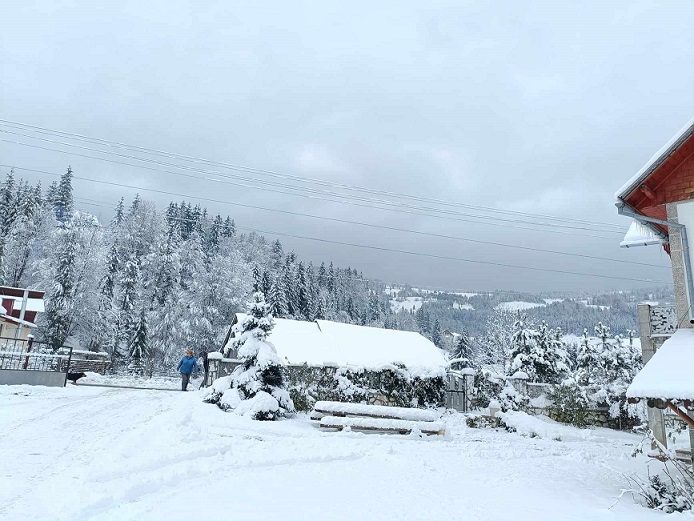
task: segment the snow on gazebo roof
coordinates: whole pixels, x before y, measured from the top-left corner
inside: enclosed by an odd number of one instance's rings
[[[627,391],[627,398],[657,398],[667,400],[694,400],[694,329],[682,328],[676,331],[673,336],[666,340],[644,367],[636,376]]]
[[[380,370],[396,364],[402,364],[415,376],[435,376],[444,374],[447,362],[442,352],[432,342],[416,332],[367,327],[322,320],[311,322],[286,319],[274,319],[275,325],[268,339],[275,347],[280,358],[287,364],[305,364],[313,366],[359,367],[372,370]],[[239,313],[236,318],[240,322],[246,315]]]

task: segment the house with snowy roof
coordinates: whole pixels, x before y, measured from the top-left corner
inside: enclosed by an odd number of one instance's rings
[[[631,178],[615,193],[618,212],[632,219],[632,223],[620,246],[626,247],[660,245],[670,255],[674,285],[675,309],[661,309],[646,303],[639,307],[639,320],[645,366],[634,379],[627,392],[630,401],[646,400],[649,406],[649,422],[658,439],[666,444],[661,414],[654,414],[653,405],[660,409],[669,408],[694,429],[694,328],[694,283],[692,249],[691,242],[694,238],[694,117],[681,129]]]
[[[45,311],[44,300],[44,292],[19,288],[0,286],[0,337],[5,338],[26,340],[32,329],[36,327],[37,314]]]
[[[368,327],[323,320],[303,321],[288,319],[274,319],[275,325],[268,338],[285,364],[289,366],[307,365],[314,367],[353,367],[376,371],[395,366],[404,366],[412,376],[427,378],[446,375],[447,361],[442,351],[429,340],[416,332]],[[234,336],[234,326],[245,318],[245,314],[239,313],[235,317],[224,341],[225,356],[232,359],[236,358],[232,343]]]

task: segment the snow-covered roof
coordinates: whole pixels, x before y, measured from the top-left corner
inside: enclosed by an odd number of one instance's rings
[[[694,340],[694,329],[682,328],[676,331],[673,336],[666,340],[644,367],[636,376],[627,391],[627,397],[638,398],[659,398],[669,400],[677,400],[694,399]]]
[[[9,322],[10,322],[32,328],[37,327],[35,323],[24,320],[21,320],[15,317],[6,314],[0,313],[0,318],[1,318]]]
[[[663,243],[663,239],[656,234],[651,228],[633,219],[632,222],[628,230],[623,239],[620,243],[620,247],[626,248],[640,246],[645,246]]]
[[[615,199],[618,201],[625,198],[646,180],[650,174],[657,168],[694,133],[694,116],[689,122],[676,133],[661,149],[656,152],[646,164],[615,193]]]
[[[287,364],[306,364],[314,366],[335,366],[340,367],[353,366],[376,370],[396,364],[404,364],[413,375],[424,376],[444,373],[447,362],[442,352],[432,342],[416,332],[394,330],[346,324],[322,320],[311,322],[283,319],[275,319],[275,325],[268,339],[275,347],[280,358]],[[246,315],[236,314],[239,321]]]

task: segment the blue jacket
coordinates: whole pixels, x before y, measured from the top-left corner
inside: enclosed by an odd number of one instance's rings
[[[193,371],[198,372],[198,368],[196,358],[192,357],[184,356],[178,364],[177,369],[180,373],[190,375]]]

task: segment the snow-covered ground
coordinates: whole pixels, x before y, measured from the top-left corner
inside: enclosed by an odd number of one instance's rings
[[[472,305],[465,303],[462,304],[457,302],[453,302],[453,309],[462,310],[467,310],[474,311],[474,307]]]
[[[176,390],[181,388],[181,380],[180,376],[162,376],[149,378],[126,375],[122,376],[104,375],[93,372],[86,372],[87,376],[78,381],[78,385],[103,385],[161,389],[169,389]],[[190,380],[189,389],[197,389],[201,383],[202,377],[201,371],[196,378],[195,376]]]
[[[493,308],[498,311],[505,311],[512,312],[525,310],[540,307],[545,307],[547,304],[539,303],[535,303],[519,301],[502,302]]]
[[[630,520],[663,519],[663,515],[637,505],[629,494],[617,499],[627,484],[624,475],[647,473],[645,458],[629,456],[640,437],[603,429],[581,430],[525,416],[509,418],[520,433],[466,428],[463,415],[444,415],[447,435],[423,438],[373,434],[320,432],[306,416],[273,423],[256,422],[220,411],[217,407],[202,403],[197,392],[182,393],[73,386],[57,388],[0,385],[0,439],[4,440],[0,488],[0,520],[158,520],[225,519],[340,520],[369,519],[400,520]]]
[[[391,309],[394,313],[398,313],[402,310],[409,311],[416,311],[421,308],[424,301],[423,297],[407,297],[403,300],[397,299],[391,299],[390,302]]]

